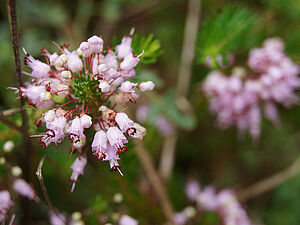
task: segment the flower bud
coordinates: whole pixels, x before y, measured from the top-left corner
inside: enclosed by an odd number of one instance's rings
[[[152,81],[148,81],[146,82],[142,82],[139,86],[139,88],[142,92],[147,91],[151,91],[153,90],[155,86],[153,82]]]
[[[72,73],[69,71],[65,70],[61,72],[62,77],[66,79],[71,79],[72,77]]]
[[[11,168],[11,172],[13,176],[18,177],[22,174],[22,169],[18,166],[14,166]]]
[[[12,151],[14,147],[14,142],[10,140],[8,142],[7,140],[4,144],[3,148],[4,152],[7,152],[8,153]]]

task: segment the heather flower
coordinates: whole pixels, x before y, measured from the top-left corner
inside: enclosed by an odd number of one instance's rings
[[[134,69],[132,69],[128,71],[122,71],[122,69],[119,73],[120,76],[125,79],[131,78],[135,77],[136,73]]]
[[[101,92],[106,93],[110,91],[111,87],[107,81],[102,80],[100,82],[99,80],[99,85],[98,86],[100,90],[101,88]]]
[[[131,217],[127,215],[123,215],[120,217],[119,224],[120,225],[137,225],[139,224],[138,221]]]
[[[133,127],[127,132],[129,136],[137,139],[142,140],[143,138],[146,134],[146,128],[145,128],[139,124],[138,123],[134,123]]]
[[[70,126],[67,130],[68,134],[69,134],[69,138],[72,142],[76,142],[80,140],[80,136],[81,138],[85,138],[85,136],[83,132],[84,128],[84,127],[79,117],[77,117],[71,121],[71,125]]]
[[[118,63],[116,54],[111,50],[108,50],[108,52],[106,56],[104,58],[104,63],[108,69],[116,69],[114,70],[118,69]]]
[[[52,97],[51,93],[46,90],[46,86],[42,85],[39,86],[28,84],[27,87],[21,89],[25,97],[26,97],[34,104],[40,109],[46,109],[50,108],[54,106],[54,100],[53,102]]]
[[[5,218],[9,210],[13,205],[13,202],[11,200],[10,193],[8,191],[4,190],[2,191],[0,191],[0,222],[5,221]]]
[[[86,128],[87,128],[91,127],[92,123],[92,119],[89,115],[85,114],[84,114],[80,116],[80,121],[83,127]]]
[[[91,37],[86,41],[88,42],[91,53],[101,53],[103,49],[103,39],[95,35]]]
[[[216,196],[216,192],[214,188],[212,187],[206,187],[204,190],[197,194],[196,201],[199,207],[205,210],[212,211],[216,210],[218,202],[217,201]]]
[[[185,193],[187,197],[191,200],[195,200],[196,198],[196,197],[200,191],[200,186],[198,182],[194,180],[188,182],[185,188]]]
[[[117,113],[115,117],[115,121],[116,121],[119,127],[123,133],[128,132],[128,130],[134,126],[134,122],[130,119],[128,118],[127,114],[123,113]]]
[[[204,94],[210,99],[210,109],[212,113],[216,114],[219,127],[225,129],[233,125],[237,126],[240,133],[249,132],[254,139],[258,139],[260,135],[261,119],[261,107],[267,119],[271,120],[275,124],[279,124],[279,118],[276,103],[282,104],[287,107],[297,103],[298,98],[294,91],[300,86],[300,80],[298,77],[299,67],[292,62],[283,52],[283,43],[278,39],[269,39],[264,42],[264,47],[254,49],[249,53],[248,66],[255,72],[255,76],[249,76],[249,78],[242,79],[242,77],[236,75],[226,76],[218,71],[214,71],[208,75],[203,85]]]
[[[76,51],[74,51],[71,53],[66,54],[68,60],[67,61],[67,65],[70,70],[75,73],[78,73],[82,71],[83,67],[82,61],[81,60]]]
[[[26,55],[24,59],[24,63],[30,67],[31,67],[32,71],[31,75],[36,78],[38,78],[49,77],[50,75],[51,69],[49,65],[40,61],[35,59],[23,49],[23,50]]]
[[[118,77],[118,73],[116,69],[112,68],[111,68],[105,73],[105,77],[107,80],[116,79]]]
[[[153,82],[152,81],[148,81],[146,82],[142,82],[139,86],[140,91],[144,92],[147,91],[151,91],[153,90],[155,86]]]
[[[132,83],[126,79],[136,76],[135,68],[140,60],[139,56],[133,55],[131,45],[133,32],[133,28],[129,36],[124,36],[121,43],[115,49],[111,48],[104,48],[104,43],[102,38],[95,35],[91,37],[86,41],[80,43],[79,47],[73,51],[68,49],[68,45],[64,44],[60,46],[56,44],[60,51],[50,53],[44,48],[41,53],[48,58],[47,63],[36,60],[27,53],[24,61],[32,70],[31,76],[36,77],[30,83],[26,83],[24,87],[17,88],[19,94],[28,99],[31,106],[41,109],[50,109],[35,123],[39,127],[45,122],[46,130],[41,134],[31,136],[36,137],[44,149],[52,143],[59,144],[67,135],[72,142],[71,145],[70,153],[80,152],[85,145],[89,144],[83,130],[90,128],[96,131],[91,147],[95,157],[104,161],[109,161],[111,170],[118,170],[122,175],[118,161],[120,154],[128,149],[124,144],[128,142],[123,133],[135,138],[142,139],[146,133],[146,129],[132,120],[124,113],[119,113],[114,109],[118,109],[118,104],[123,104],[130,101],[135,102],[139,96],[136,88],[142,91],[151,90],[155,87],[152,82]],[[74,177],[76,177],[82,172],[78,171],[74,171]],[[76,167],[75,161],[71,168]],[[113,106],[111,109],[106,106]]]
[[[129,71],[133,69],[139,62],[139,58],[133,54],[129,54],[129,56],[128,54],[120,64],[120,69],[122,70]]]
[[[97,131],[94,136],[94,139],[91,146],[93,151],[95,151],[94,155],[99,159],[103,159],[107,156],[105,155],[107,148],[107,137],[106,133],[102,130],[98,131]]]
[[[132,93],[134,92],[134,88],[138,85],[135,83],[133,83],[129,81],[126,81],[122,83],[120,88],[118,89],[122,92]]]
[[[83,175],[85,166],[86,166],[87,162],[87,160],[85,156],[78,156],[70,167],[73,171],[72,175],[71,175],[70,179],[73,183],[71,190],[72,193],[74,189],[79,175]]]
[[[128,142],[126,138],[123,134],[121,130],[119,128],[115,127],[110,127],[107,131],[107,138],[111,146],[115,148],[121,152],[122,152],[125,147],[124,144]]]
[[[82,55],[83,57],[87,57],[89,56],[91,52],[90,45],[88,42],[85,41],[81,43],[79,47],[80,51],[81,49]]]
[[[36,194],[36,193],[32,187],[24,180],[20,178],[17,178],[13,183],[13,188],[16,192],[24,197],[28,198],[28,199],[37,201],[39,200]]]
[[[117,45],[116,48],[118,58],[121,59],[125,58],[126,56],[132,53],[131,42],[132,44],[132,35],[125,35],[122,39],[121,44]]]

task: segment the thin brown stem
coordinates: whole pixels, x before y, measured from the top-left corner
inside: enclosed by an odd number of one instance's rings
[[[5,110],[1,112],[0,113],[0,117],[4,117],[16,114],[17,113],[22,111],[22,109],[20,108],[14,108],[12,109]]]
[[[196,39],[201,13],[201,0],[189,0],[188,5],[188,10],[186,20],[182,50],[179,67],[177,87],[177,100],[181,101],[187,102],[186,97],[189,88],[191,76],[192,67],[194,56],[195,51]],[[161,160],[159,166],[159,170],[161,175],[164,180],[169,180],[174,166],[175,156],[176,143],[178,138],[178,131],[176,128],[174,134],[167,136],[164,141],[161,157]],[[188,111],[189,109],[185,110]]]
[[[48,156],[43,156],[39,163],[38,168],[36,172],[36,174],[38,178],[39,182],[43,192],[43,194],[46,200],[48,206],[52,212],[56,214],[56,212],[50,200],[46,187],[44,183],[42,172],[42,168],[45,160],[47,157]]]
[[[282,171],[279,172],[254,184],[246,188],[239,191],[237,191],[237,196],[240,201],[246,201],[251,198],[255,197],[266,192],[275,188],[286,181],[300,173],[300,155],[299,155],[293,164],[292,164],[288,167]]]
[[[136,141],[136,146],[137,144],[136,151],[138,156],[145,171],[148,178],[161,205],[167,220],[168,220],[169,224],[176,225],[175,221],[174,220],[174,214],[172,206],[168,198],[165,188],[160,179],[158,174],[155,169],[150,157],[142,142],[138,141]]]

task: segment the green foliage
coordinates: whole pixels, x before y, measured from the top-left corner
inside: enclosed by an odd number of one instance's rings
[[[77,74],[75,75],[79,78],[74,79],[74,83],[75,83],[73,87],[76,89],[74,96],[80,99],[82,99],[83,102],[87,102],[93,98],[97,99],[97,97],[101,95],[101,92],[96,92],[96,91],[98,88],[98,82],[94,81],[89,74],[86,76],[83,74]]]
[[[254,22],[254,17],[252,13],[246,8],[238,6],[229,5],[224,8],[220,14],[215,14],[206,20],[202,25],[200,35],[199,33],[198,51],[200,55],[198,60],[202,64],[208,56],[212,57],[214,59],[218,54],[223,56],[230,52],[234,51],[244,45],[246,37],[244,36]],[[212,66],[217,67],[216,62],[214,61]]]
[[[160,42],[158,39],[154,39],[154,35],[152,33],[145,37],[141,37],[141,39],[138,35],[134,35],[134,37],[132,43],[133,53],[136,55],[140,55],[143,51],[143,55],[140,58],[140,62],[138,65],[140,66],[155,63],[157,58],[163,53]]]

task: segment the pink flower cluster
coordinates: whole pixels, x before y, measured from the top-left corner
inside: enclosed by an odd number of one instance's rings
[[[52,143],[59,144],[66,136],[71,142],[71,152],[80,151],[85,144],[86,140],[85,130],[92,128],[96,131],[91,147],[95,157],[104,161],[109,161],[111,170],[119,170],[118,162],[121,153],[127,150],[128,137],[142,139],[146,132],[145,128],[131,120],[125,112],[117,112],[117,107],[131,101],[135,103],[141,92],[150,91],[155,87],[154,83],[150,81],[138,83],[131,82],[126,79],[135,77],[135,69],[141,58],[133,54],[131,44],[133,36],[133,29],[130,35],[125,35],[119,45],[114,48],[103,48],[103,41],[101,37],[94,35],[86,41],[81,43],[78,49],[70,52],[67,45],[59,46],[59,51],[51,54],[44,48],[41,53],[46,57],[47,63],[34,58],[24,50],[26,54],[24,62],[32,69],[32,73],[22,72],[33,77],[32,82],[28,83],[23,87],[18,88],[19,94],[29,99],[29,105],[48,110],[36,124],[40,126],[45,123],[45,133],[32,137],[38,137],[41,145],[45,148]],[[85,157],[77,158],[71,168],[74,170],[71,180],[76,183],[78,175],[82,174],[86,161]]]
[[[227,225],[250,225],[251,223],[248,218],[246,213],[242,207],[237,200],[233,192],[229,190],[221,190],[218,194],[213,186],[205,187],[202,191],[199,185],[196,181],[190,181],[187,185],[185,191],[188,198],[192,201],[196,202],[198,210],[203,211],[215,211],[220,217],[222,221],[222,224]],[[175,219],[177,219],[178,224],[185,224],[188,218],[186,213],[182,212],[176,214]]]
[[[11,199],[10,194],[8,191],[4,190],[2,191],[0,191],[0,222],[1,222],[5,221],[6,217],[6,214],[7,216],[9,210],[13,205],[13,203]]]
[[[284,54],[282,41],[276,38],[268,39],[264,42],[263,48],[257,48],[250,51],[248,63],[253,72],[246,77],[242,77],[238,74],[233,73],[230,77],[219,71],[213,71],[209,74],[204,82],[203,87],[204,94],[210,99],[210,108],[211,112],[217,115],[217,120],[219,127],[225,129],[235,124],[241,133],[249,131],[253,138],[258,138],[260,134],[261,120],[261,110],[263,109],[265,117],[275,124],[279,124],[279,118],[276,104],[280,104],[286,107],[289,107],[298,102],[298,98],[294,91],[300,86],[300,80],[298,76],[299,72],[299,67],[291,61],[289,57]]]

